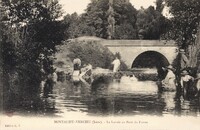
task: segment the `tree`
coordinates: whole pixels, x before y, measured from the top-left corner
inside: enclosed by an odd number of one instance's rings
[[[179,47],[184,49],[188,51],[188,55],[191,62],[191,67],[196,67],[197,65],[197,56],[199,53],[200,48],[199,45],[199,40],[195,39],[197,38],[197,33],[200,20],[200,1],[196,0],[165,0],[166,4],[169,8],[170,9],[169,12],[174,16],[170,19],[171,23],[171,26],[166,36],[167,36],[167,38],[175,40],[179,46]]]
[[[137,31],[133,26],[128,23],[124,23],[120,25],[116,25],[115,32],[115,38],[118,39],[136,39],[137,35]]]
[[[45,56],[46,60],[50,60],[50,56],[56,51],[55,45],[60,44],[63,39],[65,27],[63,23],[57,20],[62,14],[61,7],[57,0],[48,1],[46,0],[4,0],[0,3],[3,16],[0,21],[1,27],[2,38],[1,36],[2,46],[2,53],[4,76],[4,80],[6,85],[4,85],[5,89],[5,96],[11,95],[17,95],[13,98],[23,98],[28,95],[32,95],[37,94],[39,89],[39,85],[41,80],[41,66],[39,62],[41,52]],[[13,91],[17,89],[19,91]],[[49,73],[47,71],[46,75]]]
[[[95,30],[95,35],[102,38],[108,38],[108,25],[109,27],[108,19],[110,11],[109,10],[109,0],[92,0],[91,3],[89,3],[85,13],[83,14],[85,18],[86,22],[87,25],[94,28]],[[133,7],[131,3],[123,0],[114,0],[113,3],[114,16],[115,24],[116,27],[119,26],[126,24],[130,24],[128,25],[133,27],[131,28],[135,28],[136,16],[137,12],[135,8]],[[122,29],[120,28],[115,28],[115,31],[122,31],[116,29]],[[114,36],[115,39],[117,39],[120,37]],[[130,34],[134,36],[136,35],[134,34]],[[134,32],[133,30],[132,32]]]
[[[165,5],[164,4],[164,0],[156,0],[156,11],[157,11],[161,13],[162,13]]]
[[[198,63],[199,50],[200,50],[199,34],[200,24],[199,25],[200,19],[200,2],[197,0],[165,0],[166,4],[169,7],[169,11],[173,17],[169,19],[171,23],[169,30],[166,34],[165,37],[169,39],[175,40],[180,49],[183,49],[187,51],[187,55],[189,59],[190,67],[192,67],[193,73],[192,71],[192,76],[196,77],[197,69],[195,68],[199,68],[197,63]],[[180,53],[177,57],[175,64],[176,63],[175,69],[176,67],[177,82],[180,83],[181,71],[182,68],[180,67],[181,63],[181,58],[179,57]],[[179,85],[177,86],[178,90],[181,90],[181,86]],[[189,87],[192,89],[194,86]]]
[[[107,11],[109,16],[108,17],[108,25],[109,23],[108,28],[108,39],[112,39],[114,37],[115,27],[114,11],[113,8],[113,0],[109,0],[109,7],[108,11]]]
[[[115,39],[136,39],[137,37],[136,27],[137,15],[137,11],[130,2],[122,0],[116,0],[114,4],[114,15],[116,26],[115,30],[116,34]]]
[[[65,35],[67,36],[66,39],[69,38],[74,38],[82,36],[89,36],[87,35],[91,36],[95,35],[95,31],[93,27],[91,27],[86,24],[84,15],[80,15],[80,16],[76,13],[72,13],[74,14],[69,15],[71,14],[66,14],[68,15],[64,16],[64,18],[63,22],[66,26],[67,27],[65,31]]]
[[[162,14],[162,9],[163,9],[162,5],[158,4],[157,5],[156,9],[152,6],[148,7],[147,9],[141,8],[138,12],[137,17],[137,21],[136,23],[138,31],[139,33],[142,29],[144,33],[143,35],[144,39],[160,39],[161,35],[165,32],[168,26],[168,21]]]

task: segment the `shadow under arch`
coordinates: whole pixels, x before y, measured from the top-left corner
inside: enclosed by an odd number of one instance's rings
[[[135,59],[132,64],[132,67],[130,68],[154,68],[156,67],[158,69],[162,67],[168,66],[170,64],[166,57],[162,54],[158,52],[154,51],[146,51],[138,55]]]

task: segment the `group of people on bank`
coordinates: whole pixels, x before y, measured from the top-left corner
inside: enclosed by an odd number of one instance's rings
[[[172,65],[170,65],[166,67],[162,67],[162,70],[165,72],[167,72],[165,77],[162,81],[161,79],[162,84],[164,87],[165,88],[173,90],[176,89],[183,90],[184,94],[185,95],[190,93],[188,92],[192,92],[189,94],[197,95],[200,88],[200,74],[198,74],[197,70],[193,70],[195,69],[189,66],[189,61],[185,54],[185,51],[182,49],[179,50],[178,58],[180,58],[176,60],[180,61],[180,62],[176,68],[172,67]]]
[[[81,80],[89,78],[92,74],[92,68],[93,68],[91,64],[87,63],[89,64],[84,64],[82,67],[81,62],[81,60],[79,58],[75,58],[73,61],[73,72],[72,77],[74,81],[77,81],[83,79]],[[118,57],[116,56],[115,60],[111,63],[113,66],[113,72],[117,72],[119,71],[121,62],[120,61]]]
[[[171,65],[164,67],[161,68],[163,69],[159,72],[157,73],[159,74],[163,72],[165,73],[164,76],[162,75],[160,80],[163,87],[164,88],[168,90],[179,90],[177,89],[183,90],[184,93],[188,93],[188,91],[193,90],[199,91],[200,87],[200,74],[197,73],[199,72],[194,72],[194,69],[189,66],[189,61],[183,49],[180,49],[179,52],[177,60],[177,62],[181,62],[176,64],[179,66],[174,67]],[[81,60],[77,58],[73,61],[74,66],[73,77],[74,80],[78,79],[79,81],[80,77],[86,76],[86,77],[91,75],[92,71],[92,67],[90,64],[86,65],[82,68],[81,67]],[[113,66],[113,72],[115,73],[119,71],[121,62],[120,61],[118,57],[116,56],[115,60],[111,63]]]
[[[42,79],[41,84],[41,91],[46,95],[52,91],[53,89],[53,87],[56,83],[58,78],[55,67],[53,65],[53,60],[49,60],[42,54],[40,54],[40,57],[38,63],[40,64],[41,68]],[[92,65],[88,63],[83,65],[82,64],[80,59],[79,58],[75,58],[73,61],[73,69],[72,78],[74,82],[79,81],[81,81],[86,83],[87,79],[90,79],[92,74]],[[115,57],[117,58],[112,62],[113,66],[113,72],[118,72],[120,67],[120,62],[119,58]]]
[[[159,73],[158,71],[158,75],[161,71],[165,73],[164,77],[163,75],[162,75],[160,80],[162,85],[165,88],[173,90],[178,89],[184,90],[185,94],[186,93],[192,89],[195,90],[200,91],[200,75],[198,72],[194,72],[193,67],[192,69],[189,65],[189,61],[185,54],[185,52],[182,48],[181,50],[180,48],[177,61],[179,61],[181,62],[177,64],[180,65],[177,67],[176,65],[176,68],[171,65],[164,67],[160,68],[162,69]],[[80,65],[82,64],[80,59],[79,58],[75,58],[73,61],[73,70],[72,77],[73,81],[81,81],[85,82],[85,80],[91,78],[92,72],[92,65],[88,63],[89,64]],[[49,88],[45,86],[53,86],[56,82],[57,74],[56,76],[55,70],[51,69],[52,71],[47,77],[43,86],[47,88]],[[116,55],[116,57],[112,63],[111,63],[113,66],[113,73],[115,73],[119,71],[121,63],[118,57]],[[199,93],[194,93],[197,94]]]

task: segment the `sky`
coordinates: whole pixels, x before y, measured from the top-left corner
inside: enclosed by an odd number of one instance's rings
[[[67,15],[67,13],[71,14],[75,12],[77,12],[79,14],[83,13],[84,11],[87,7],[88,3],[90,3],[90,0],[59,0],[61,5],[62,5],[64,10]],[[130,1],[132,4],[136,9],[140,9],[141,6],[145,7],[143,8],[147,8],[151,5],[155,6],[155,1],[157,0],[130,0]]]

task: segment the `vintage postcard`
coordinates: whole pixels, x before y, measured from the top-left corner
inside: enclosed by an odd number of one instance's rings
[[[66,130],[70,129],[77,130],[190,130],[200,130],[200,30],[200,4],[199,0],[1,0],[0,5],[0,59],[0,107],[0,130],[26,130],[30,129],[37,130],[44,129],[55,130],[53,129]]]

